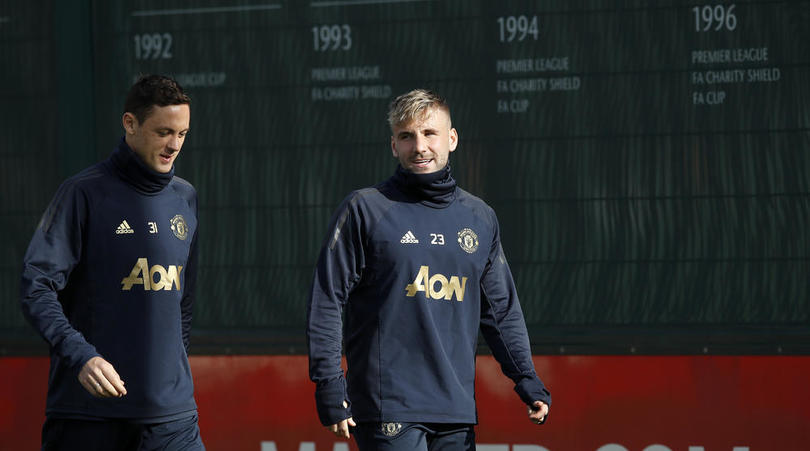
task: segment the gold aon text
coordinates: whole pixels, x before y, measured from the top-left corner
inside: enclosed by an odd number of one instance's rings
[[[167,269],[160,265],[155,265],[150,268],[146,258],[139,258],[133,268],[129,276],[122,279],[122,290],[130,291],[133,285],[143,285],[144,291],[157,290],[172,290],[173,285],[179,292],[180,288],[180,274],[184,266],[180,266],[170,265]],[[157,280],[154,279],[157,274]]]
[[[424,292],[426,298],[450,300],[455,295],[457,301],[463,301],[467,278],[462,276],[459,282],[459,276],[452,276],[448,279],[445,275],[439,274],[429,275],[429,266],[421,266],[419,271],[414,281],[406,286],[406,295],[409,297],[414,297],[418,291]],[[439,290],[435,289],[438,284]]]

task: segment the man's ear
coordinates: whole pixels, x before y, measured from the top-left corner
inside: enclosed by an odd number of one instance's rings
[[[131,112],[125,112],[122,117],[122,124],[127,134],[133,135],[136,129],[139,124],[137,119]]]

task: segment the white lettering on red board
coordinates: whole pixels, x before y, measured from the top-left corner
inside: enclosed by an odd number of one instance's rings
[[[510,446],[509,444],[476,444],[476,451],[511,451],[542,451],[552,451],[540,445],[524,444],[514,444]],[[629,449],[619,444],[611,443],[600,447],[595,451],[630,451]],[[651,444],[640,451],[676,451],[664,445],[658,444]],[[260,451],[279,451],[274,441],[262,441]],[[297,451],[316,451],[315,442],[300,442],[299,446]],[[332,451],[349,451],[349,447],[347,442],[335,442],[332,447]],[[734,446],[731,451],[750,451],[749,446]],[[687,451],[706,451],[703,446],[689,446]]]

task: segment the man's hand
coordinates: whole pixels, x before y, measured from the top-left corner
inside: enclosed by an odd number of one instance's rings
[[[355,427],[356,424],[351,416],[348,419],[340,421],[340,422],[327,427],[332,433],[339,437],[349,439],[350,437],[349,426]],[[347,408],[348,404],[345,400],[342,407]]]
[[[350,439],[349,426],[357,426],[352,417],[349,418],[338,423],[327,427],[328,429],[338,437]]]
[[[540,401],[535,401],[528,409],[528,415],[530,420],[534,423],[539,425],[544,422],[549,411],[549,407],[544,403]]]
[[[122,397],[127,393],[123,382],[111,364],[102,358],[97,356],[87,361],[79,373],[78,378],[81,385],[92,395],[99,398]]]

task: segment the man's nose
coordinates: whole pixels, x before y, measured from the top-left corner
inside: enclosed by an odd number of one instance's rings
[[[419,134],[417,134],[415,140],[415,146],[416,150],[420,152],[424,152],[428,150],[427,139],[423,136]]]
[[[173,135],[171,139],[169,141],[168,146],[171,150],[175,151],[179,151],[182,145],[182,138],[181,138],[177,135]]]

